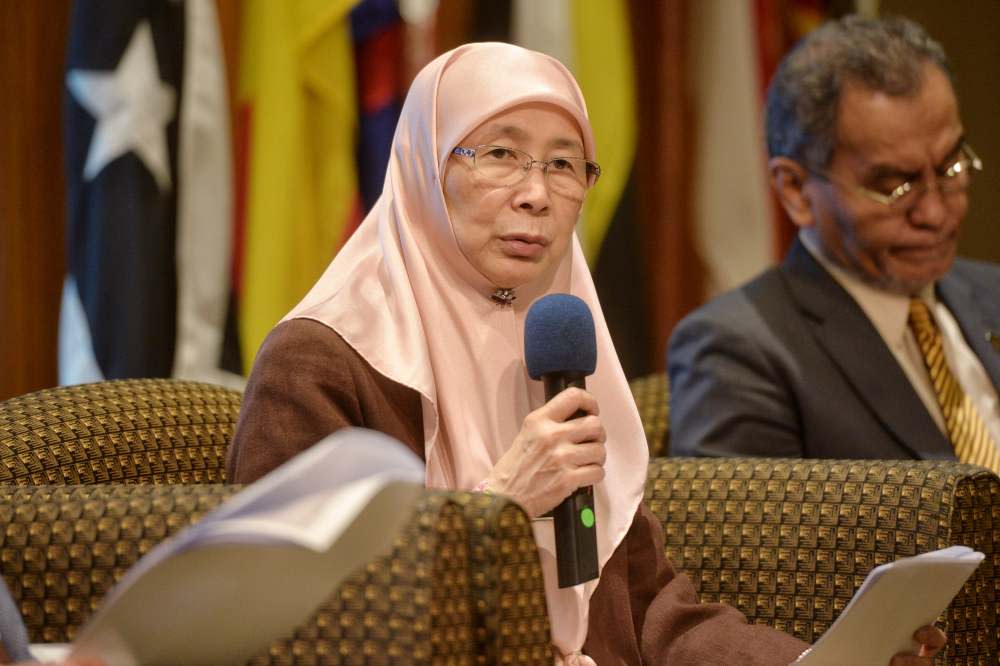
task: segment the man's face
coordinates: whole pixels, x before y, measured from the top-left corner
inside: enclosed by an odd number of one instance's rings
[[[906,181],[929,183],[958,157],[964,135],[956,99],[948,78],[937,66],[927,65],[920,91],[913,97],[895,97],[849,82],[843,86],[838,110],[837,145],[827,172],[831,180],[810,177],[805,186],[812,205],[814,231],[826,255],[866,281],[897,292],[912,294],[945,274],[955,257],[958,231],[969,201],[965,190],[941,192],[933,184],[923,194],[901,206],[888,207],[858,192],[855,186],[886,193]]]

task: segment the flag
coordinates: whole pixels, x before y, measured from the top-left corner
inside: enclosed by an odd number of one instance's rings
[[[634,58],[628,3],[624,0],[572,2],[572,36],[574,43],[572,68],[587,101],[588,111],[595,136],[597,158],[603,169],[600,181],[588,194],[577,229],[585,255],[592,269],[596,289],[624,372],[629,378],[650,372],[648,348],[650,343],[647,264],[643,261],[635,179],[635,161],[638,127]]]
[[[623,0],[605,0],[601,2],[580,2],[574,4],[573,21],[574,54],[572,67],[587,101],[589,115],[595,135],[597,155],[606,172],[601,178],[601,186],[589,193],[583,210],[581,236],[585,254],[592,266],[596,262],[616,212],[623,204],[627,185],[631,179],[637,139],[637,120],[634,64],[627,3]],[[628,223],[634,222],[629,215]]]
[[[662,372],[667,341],[675,323],[702,302],[703,263],[695,250],[691,210],[691,169],[693,150],[691,83],[687,65],[691,37],[689,27],[693,3],[682,0],[666,0],[654,3],[632,0],[630,6],[636,69],[639,128],[637,168],[633,171],[637,202],[633,237],[619,239],[613,235],[605,241],[605,255],[617,248],[617,256],[626,257],[628,245],[633,253],[632,263],[643,266],[642,287],[646,293],[647,324],[644,333],[646,352],[644,372]]]
[[[637,203],[633,172],[638,130],[635,77],[629,8],[625,0],[580,1],[554,0],[543,2],[516,0],[513,6],[513,42],[549,54],[563,62],[574,74],[585,97],[596,144],[596,157],[602,168],[602,175],[596,187],[589,191],[577,227],[582,248],[593,273],[595,284],[616,350],[627,376],[648,372],[649,333],[645,268],[638,239]]]
[[[128,377],[176,376],[239,385],[241,380],[219,369],[230,257],[231,177],[228,110],[217,18],[212,0],[191,0],[183,4],[161,0],[78,1],[74,6],[68,52],[64,110],[68,205],[68,268],[60,317],[60,382],[65,384]]]
[[[390,155],[392,140],[402,105],[402,78],[404,65],[403,42],[403,25],[395,0],[361,0],[350,15],[358,98],[359,129],[356,152],[359,186],[364,212],[369,211],[382,192]]]
[[[350,12],[355,3],[351,0],[247,0],[242,7],[239,129],[237,135],[237,256],[234,272],[238,302],[239,335],[244,368],[250,368],[257,350],[269,330],[307,293],[362,215],[354,150],[358,119]]]
[[[694,189],[693,211],[698,251],[705,265],[705,286],[709,297],[743,283],[774,262],[773,214],[762,129],[762,85],[758,63],[757,29],[752,3],[706,0],[694,5],[692,21],[691,79],[695,84],[694,107],[697,124],[691,180]]]

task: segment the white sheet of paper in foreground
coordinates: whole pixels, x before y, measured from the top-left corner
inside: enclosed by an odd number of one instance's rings
[[[326,600],[340,581],[375,556],[387,553],[424,485],[423,463],[408,449],[387,435],[363,429],[343,429],[314,446],[235,495],[196,524],[156,547],[136,564],[108,594],[95,616],[85,625],[72,648],[71,657],[101,657],[109,666],[210,664],[215,665],[242,663],[297,627]]]
[[[984,558],[984,554],[964,546],[953,546],[947,548],[897,560],[874,568],[834,623],[809,650],[794,662],[795,666],[886,666],[894,655],[900,652],[911,652],[918,647],[912,639],[913,632],[921,626],[934,623]]]

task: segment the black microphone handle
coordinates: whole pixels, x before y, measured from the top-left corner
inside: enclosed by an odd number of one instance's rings
[[[596,539],[596,519],[592,486],[585,486],[577,489],[552,510],[555,536],[558,582],[560,588],[571,587],[598,577],[598,559]],[[581,373],[554,373],[542,376],[546,403],[568,387],[586,388],[585,376]],[[578,410],[571,418],[586,416],[586,411]]]

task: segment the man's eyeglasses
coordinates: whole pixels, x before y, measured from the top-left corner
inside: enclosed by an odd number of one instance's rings
[[[824,171],[809,170],[816,175],[833,183],[841,185],[855,191],[871,200],[894,209],[906,208],[917,202],[929,188],[930,184],[927,179],[922,178],[896,183],[890,183],[884,188],[875,189],[845,182]],[[955,160],[946,166],[936,170],[936,176],[933,180],[940,194],[946,194],[964,191],[971,181],[973,172],[982,170],[983,165],[981,160],[967,143],[963,143]]]
[[[601,168],[596,162],[576,157],[554,157],[549,160],[536,160],[526,152],[513,148],[494,145],[479,145],[474,147],[457,147],[452,150],[453,154],[471,159],[474,167],[478,174],[487,181],[498,186],[512,186],[523,180],[534,165],[539,165],[550,188],[555,192],[570,197],[582,199],[586,191],[596,183],[601,173]]]

